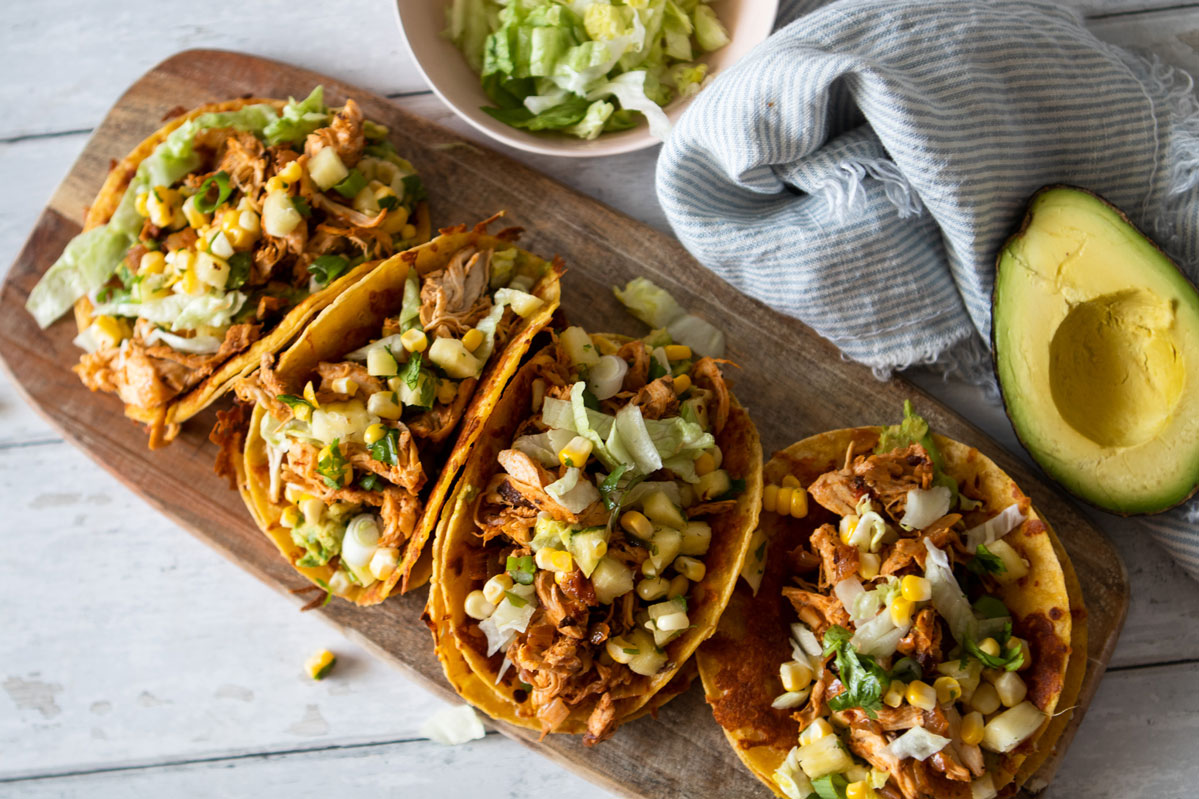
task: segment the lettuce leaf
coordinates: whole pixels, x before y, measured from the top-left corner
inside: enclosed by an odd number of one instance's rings
[[[297,101],[293,98],[285,105],[281,116],[267,124],[262,131],[267,143],[272,146],[285,142],[295,144],[302,143],[307,136],[318,128],[326,126],[329,122],[330,115],[323,99],[323,86],[317,85],[303,101]]]

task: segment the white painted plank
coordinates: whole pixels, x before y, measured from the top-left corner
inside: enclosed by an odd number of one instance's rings
[[[584,799],[603,796],[603,792],[496,735],[452,749],[425,742],[394,744],[209,762],[20,782],[5,786],[24,799],[135,796],[204,797],[213,796],[258,796],[265,787],[270,795],[301,798],[348,794],[447,797],[496,797],[569,796]],[[1137,796],[1172,798],[1192,795],[1199,776],[1199,694],[1193,689],[1199,678],[1199,666],[1191,665],[1118,672],[1106,679],[1055,781],[1042,796],[1048,799],[1085,796],[1089,799],[1125,799]],[[702,796],[703,774],[696,774],[696,796]]]
[[[605,792],[495,733],[483,739],[458,747],[445,747],[429,742],[384,745],[235,760],[223,760],[162,768],[92,774],[0,785],[0,793],[30,799],[102,799],[133,796],[161,796],[176,799],[207,799],[211,797],[286,797],[296,799],[352,796],[425,797],[440,799],[528,799],[532,797],[570,797],[574,799],[601,799]]]
[[[1185,70],[1193,76],[1199,76],[1199,6],[1190,6],[1131,16],[1113,16],[1091,21],[1088,26],[1099,38],[1138,51],[1155,54],[1165,63]]]
[[[243,51],[307,67],[380,93],[412,92],[425,88],[395,22],[394,0],[344,0],[328,3],[299,3],[288,0],[256,0],[252,3],[168,3],[145,0],[102,1],[44,0],[5,4],[5,24],[0,31],[0,50],[5,56],[5,78],[0,84],[0,107],[10,110],[0,118],[0,138],[94,127],[129,84],[160,61],[181,50],[206,47]]]
[[[6,555],[0,562],[0,600],[4,621],[0,648],[0,777],[111,765],[307,747],[330,741],[345,743],[410,738],[440,702],[345,639],[317,617],[300,614],[297,607],[177,528],[71,447],[55,444],[0,450],[0,492]],[[318,684],[302,674],[303,660],[324,646],[339,654],[341,660],[331,676]],[[215,500],[241,504],[232,492]]]

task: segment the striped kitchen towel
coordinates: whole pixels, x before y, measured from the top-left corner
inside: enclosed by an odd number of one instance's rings
[[[1196,278],[1199,270],[1199,111],[1191,79],[1181,73],[1098,40],[1084,28],[1076,12],[1053,3],[997,0],[784,0],[777,33],[708,85],[678,121],[659,159],[657,195],[678,237],[699,261],[749,295],[801,320],[881,376],[912,365],[929,364],[980,383],[989,380],[990,301],[996,253],[1035,189],[1054,182],[1090,187],[1123,209]],[[1156,538],[1194,575],[1199,576],[1199,507],[1146,519]]]

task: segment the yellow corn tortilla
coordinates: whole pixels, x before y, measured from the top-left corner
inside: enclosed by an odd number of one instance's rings
[[[443,230],[437,238],[386,260],[341,295],[307,326],[293,345],[280,355],[275,371],[285,381],[302,384],[321,361],[340,361],[345,354],[378,338],[385,318],[399,312],[409,268],[422,275],[444,267],[456,253],[465,247],[511,249],[515,231],[501,231],[497,236],[486,233],[488,220],[470,230],[465,225]],[[458,425],[459,435],[443,464],[424,464],[431,477],[436,476],[431,489],[422,492],[422,510],[412,537],[406,542],[402,563],[387,580],[377,582],[346,597],[360,605],[376,604],[386,598],[400,580],[403,593],[424,584],[429,578],[432,560],[420,557],[437,524],[446,497],[501,394],[537,333],[547,325],[560,304],[560,261],[549,262],[519,249],[518,262],[537,264],[544,274],[530,292],[544,301],[543,306],[517,326],[509,342],[493,354]],[[302,567],[295,563],[305,552],[292,541],[290,530],[280,525],[280,517],[287,504],[270,502],[266,447],[259,430],[264,408],[255,405],[244,445],[245,503],[260,527],[293,566],[315,584],[327,586],[334,566]]]
[[[1012,479],[976,449],[939,435],[933,435],[949,472],[971,495],[983,500],[989,517],[1011,504],[1021,504],[1029,521],[1003,538],[1030,564],[1029,574],[1015,583],[999,586],[997,593],[1013,613],[1013,620],[1035,622],[1045,633],[1030,643],[1033,665],[1019,674],[1029,683],[1029,699],[1041,694],[1048,720],[1034,736],[1000,760],[999,768],[990,772],[998,792],[1011,783],[1018,787],[1045,762],[1069,721],[1085,673],[1086,659],[1085,611],[1078,579],[1059,539]],[[801,726],[791,718],[792,710],[774,710],[769,704],[779,692],[778,667],[790,658],[789,624],[795,620],[793,610],[780,592],[791,576],[785,555],[824,522],[836,518],[812,501],[808,516],[802,520],[765,512],[759,528],[765,533],[768,548],[761,586],[756,596],[744,582],[738,585],[715,635],[697,652],[697,661],[707,700],[731,745],[748,769],[779,796],[783,796],[772,776],[797,741]],[[787,475],[794,475],[806,489],[820,474],[842,468],[851,444],[855,454],[871,453],[879,440],[880,426],[836,430],[806,438],[776,454],[765,468],[765,480],[778,485]]]
[[[125,405],[125,416],[149,426],[152,448],[168,443],[177,435],[178,425],[197,414],[230,389],[234,382],[256,369],[263,354],[274,353],[285,347],[312,318],[349,287],[355,284],[381,262],[375,261],[360,264],[321,290],[311,294],[294,307],[267,333],[242,352],[231,357],[199,383],[159,407],[147,408]],[[246,106],[264,104],[281,111],[287,101],[265,98],[245,98],[201,106],[174,118],[143,141],[109,171],[107,178],[85,216],[84,231],[106,224],[116,211],[140,164],[177,128],[194,118],[206,113],[235,111]],[[412,222],[417,229],[417,240],[423,242],[429,239],[431,229],[427,202],[417,204]],[[86,296],[76,301],[73,312],[80,333],[92,324],[93,305]]]
[[[482,587],[482,580],[472,580],[464,571],[465,560],[482,547],[473,516],[474,500],[499,467],[495,457],[512,442],[516,429],[530,414],[535,372],[527,366],[518,371],[485,424],[445,513],[433,550],[433,574],[426,614],[446,677],[464,699],[494,719],[540,731],[540,724],[515,696],[516,689],[497,682],[504,653],[497,653],[490,658],[470,643],[480,639],[476,621],[465,615],[464,604],[467,593]],[[711,635],[732,591],[745,556],[761,504],[762,478],[760,439],[748,413],[733,396],[728,420],[717,440],[723,454],[723,466],[747,484],[732,510],[706,518],[713,530],[712,545],[704,559],[707,575],[692,589],[688,607],[692,627],[665,647],[670,659],[664,669],[651,678],[634,675],[644,686],[634,697],[615,701],[617,725],[656,709],[676,694],[667,687],[701,642]],[[594,700],[577,705],[554,733],[582,734],[595,704]],[[613,353],[627,338],[611,335],[592,335],[599,353]]]

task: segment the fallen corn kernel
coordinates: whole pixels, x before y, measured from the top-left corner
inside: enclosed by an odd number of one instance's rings
[[[336,656],[330,651],[326,649],[315,654],[306,661],[305,668],[308,675],[315,680],[322,680],[330,673],[336,662]]]
[[[677,396],[686,392],[691,388],[692,384],[691,378],[685,373],[678,376],[673,379],[673,388]]]

